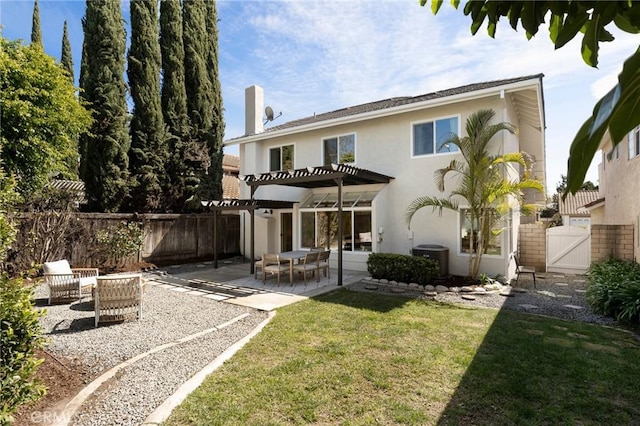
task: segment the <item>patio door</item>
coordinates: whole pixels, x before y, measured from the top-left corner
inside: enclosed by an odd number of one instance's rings
[[[293,225],[292,220],[292,212],[286,212],[280,214],[280,228],[281,250],[282,252],[289,251],[293,250],[293,235],[292,229]]]

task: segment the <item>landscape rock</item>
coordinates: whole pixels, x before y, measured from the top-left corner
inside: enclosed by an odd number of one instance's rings
[[[445,286],[441,285],[437,285],[435,288],[435,291],[438,293],[443,293],[449,291],[449,288]]]

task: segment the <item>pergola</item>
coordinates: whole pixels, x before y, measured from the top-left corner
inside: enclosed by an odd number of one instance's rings
[[[269,185],[282,185],[309,189],[327,187],[337,187],[338,191],[337,205],[338,209],[338,242],[343,240],[342,196],[343,186],[389,183],[393,177],[343,164],[332,164],[328,165],[276,172],[271,172],[239,177],[251,188],[251,200],[229,200],[218,202],[213,202],[209,206],[214,212],[224,209],[248,210],[251,217],[251,242],[250,255],[252,260],[250,273],[254,273],[255,246],[254,242],[255,226],[255,210],[263,208],[269,209],[292,208],[293,202],[254,200],[255,192],[260,186]],[[338,246],[338,286],[342,285],[342,245]],[[215,263],[217,268],[217,254]]]

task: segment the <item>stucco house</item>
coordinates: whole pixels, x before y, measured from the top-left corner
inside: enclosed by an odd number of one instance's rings
[[[607,131],[599,147],[601,151],[602,160],[598,167],[599,177],[599,198],[586,206],[590,212],[592,225],[625,225],[633,227],[633,258],[640,262],[640,192],[637,187],[640,180],[640,127],[636,127],[621,141],[613,148],[611,137]]]
[[[585,228],[589,227],[591,223],[591,217],[589,209],[584,207],[600,199],[598,190],[581,190],[573,194],[569,194],[564,198],[560,192],[558,195],[558,209],[562,219],[562,224],[565,226],[577,226]]]
[[[463,135],[466,118],[480,109],[494,109],[497,121],[511,122],[520,130],[515,134],[500,132],[490,144],[494,153],[526,151],[536,160],[532,177],[545,182],[545,122],[542,74],[478,83],[417,96],[393,98],[349,107],[288,122],[263,129],[263,90],[255,85],[245,91],[246,113],[245,136],[225,141],[225,146],[238,145],[240,158],[241,199],[265,200],[254,205],[267,207],[242,212],[242,248],[244,256],[251,257],[251,239],[254,244],[253,256],[258,257],[265,252],[308,249],[314,246],[331,247],[331,264],[335,268],[340,255],[344,269],[366,270],[366,261],[371,252],[410,254],[415,245],[436,244],[448,248],[449,274],[467,275],[468,269],[468,254],[463,244],[466,234],[464,214],[447,210],[440,216],[426,208],[416,214],[409,230],[404,218],[407,207],[415,198],[426,195],[447,195],[438,191],[432,175],[435,170],[447,166],[453,157],[460,156],[455,147],[443,143],[453,133]],[[514,208],[502,224],[502,232],[493,242],[489,253],[483,257],[481,272],[512,278],[514,267],[509,255],[517,248],[520,213]],[[527,194],[528,202],[544,205],[544,194],[534,192]],[[523,171],[511,168],[509,174],[516,179]],[[340,209],[342,213],[342,229],[337,229]]]

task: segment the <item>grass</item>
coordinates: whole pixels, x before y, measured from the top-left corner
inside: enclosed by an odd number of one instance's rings
[[[331,424],[359,425],[378,424],[471,424],[486,425],[509,424],[577,424],[581,425],[638,424],[640,419],[640,344],[633,334],[610,328],[511,312],[446,305],[435,302],[361,293],[343,289],[338,291],[280,309],[272,322],[229,361],[209,377],[169,418],[167,425],[228,425]]]

